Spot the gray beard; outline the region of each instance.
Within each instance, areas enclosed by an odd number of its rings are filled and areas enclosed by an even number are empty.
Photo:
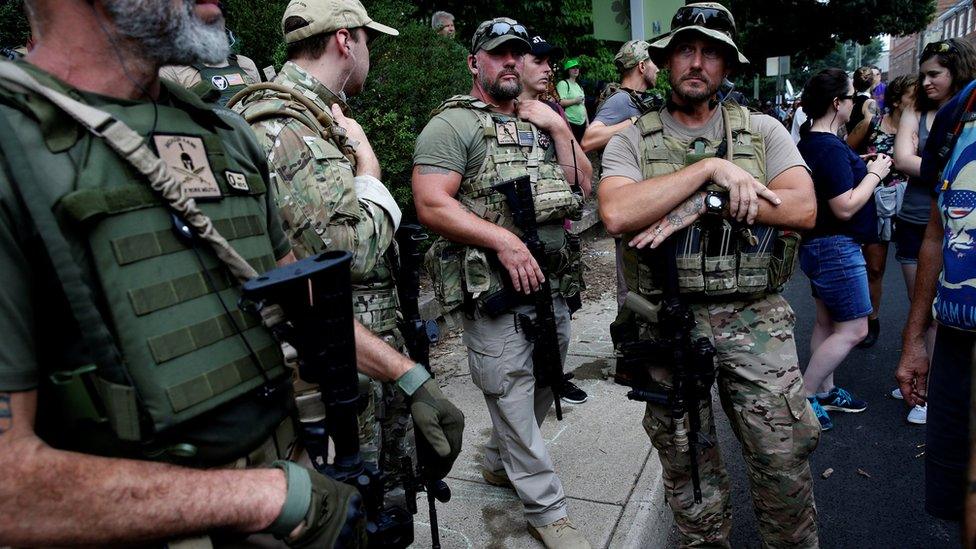
[[[157,0],[114,0],[104,4],[119,34],[131,40],[140,48],[142,57],[160,64],[190,65],[199,63],[218,64],[226,60],[230,53],[230,48],[222,20],[208,24],[197,18],[193,11],[194,3],[190,0],[184,0],[182,8],[173,9],[168,2]]]
[[[494,82],[488,82],[486,77],[479,73],[478,77],[481,87],[493,98],[500,101],[505,101],[517,98],[521,93],[523,88],[520,80],[516,79],[513,84],[502,84],[500,78]]]

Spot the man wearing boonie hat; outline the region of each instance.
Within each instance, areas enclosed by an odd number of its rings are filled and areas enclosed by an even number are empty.
[[[697,320],[691,339],[706,338],[714,345],[720,399],[743,449],[764,547],[818,547],[817,517],[807,456],[818,444],[821,428],[804,394],[793,335],[794,313],[779,291],[792,272],[783,266],[795,262],[798,238],[788,231],[812,228],[816,215],[816,201],[809,172],[785,128],[770,116],[754,115],[734,102],[718,103],[716,94],[724,78],[747,61],[734,42],[735,24],[731,13],[718,3],[694,3],[678,8],[669,32],[649,42],[649,54],[657,65],[668,68],[672,90],[666,109],[648,112],[610,139],[603,156],[603,173],[599,193],[600,213],[609,232],[623,235],[623,262],[629,293],[657,301],[666,289],[646,272],[667,276],[659,265],[681,264],[680,295]],[[714,419],[708,392],[704,392],[700,434],[692,445],[675,444],[677,426],[668,407],[649,402],[643,423],[663,465],[667,499],[681,535],[680,546],[728,546],[731,527],[730,482],[714,443]],[[667,392],[672,386],[670,364],[651,364],[651,391]],[[696,452],[700,473],[700,492],[696,491],[690,468],[692,450]],[[658,336],[661,325],[641,322],[632,332]],[[624,310],[617,323],[634,322]],[[701,242],[723,241],[722,250]]]
[[[349,111],[345,99],[362,91],[369,67],[369,40],[380,34],[396,36],[399,31],[372,20],[359,0],[292,0],[281,18],[288,59],[272,83],[253,85],[231,100],[230,106],[250,123],[265,153],[276,187],[275,196],[290,243],[300,259],[328,249],[352,252],[353,311],[358,321],[397,350],[405,351],[403,336],[397,328],[397,299],[390,250],[402,213],[382,181],[378,159],[359,123],[344,114]],[[361,378],[360,449],[363,459],[384,471],[388,492],[414,476],[410,470],[411,410],[430,394],[450,421],[441,421],[440,435],[435,434],[413,414],[418,430],[428,440],[447,440],[436,449],[445,475],[459,452],[463,415],[441,395],[436,383],[428,382],[425,368],[384,347],[394,358],[409,363],[400,377],[382,382]],[[296,380],[297,402],[317,402],[319,387]],[[298,406],[303,419],[306,409]]]
[[[526,175],[531,179],[540,237],[553,254],[572,254],[562,222],[580,211],[581,199],[570,190],[570,182],[586,187],[588,175],[573,166],[574,139],[564,120],[546,104],[534,99],[519,100],[524,57],[532,48],[526,28],[510,18],[496,18],[479,24],[472,39],[468,67],[473,79],[470,95],[455,96],[442,103],[418,138],[414,154],[413,194],[419,220],[439,235],[425,258],[436,295],[446,313],[463,308],[464,339],[473,383],[483,392],[494,428],[484,450],[483,476],[490,484],[514,488],[523,504],[529,532],[548,547],[589,548],[589,543],[568,518],[566,497],[539,427],[554,402],[551,386],[537,386],[533,375],[533,343],[526,339],[521,318],[536,319],[533,292],[540,290],[543,278],[540,267],[518,235],[511,211],[493,185]],[[562,358],[568,349],[570,316],[566,298],[579,293],[579,260],[572,259],[547,274]]]

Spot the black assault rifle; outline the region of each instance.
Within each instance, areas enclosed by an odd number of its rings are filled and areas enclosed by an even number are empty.
[[[267,272],[243,285],[242,300],[260,307],[272,304],[280,305],[286,319],[272,328],[278,338],[291,344],[298,352],[299,374],[304,381],[319,384],[326,417],[317,421],[302,421],[299,435],[316,470],[336,480],[356,487],[363,498],[367,517],[368,546],[402,548],[413,543],[413,517],[401,507],[384,507],[381,474],[375,467],[365,463],[360,455],[358,426],[359,396],[350,277],[351,253],[331,250]],[[334,456],[332,463],[328,461],[329,438],[333,442]]]
[[[680,300],[674,238],[667,238],[657,251],[644,249],[649,264],[658,266],[659,281],[664,289],[661,303],[656,306],[632,291],[626,297],[625,306],[658,328],[658,338],[632,340],[620,343],[615,382],[632,388],[627,395],[628,399],[669,407],[674,424],[674,443],[678,453],[689,453],[694,499],[697,504],[702,500],[698,462],[699,445],[709,448],[715,445],[701,429],[700,409],[701,401],[710,401],[710,389],[715,377],[714,362],[716,351],[709,339],[704,336],[693,341],[691,336],[695,323],[693,312]],[[660,385],[652,383],[650,369],[654,366],[664,367],[671,372],[672,384],[671,389],[662,389]]]
[[[418,244],[426,240],[428,236],[418,224],[402,224],[396,234],[399,252],[399,268],[397,272],[397,290],[402,318],[398,323],[400,331],[404,338],[411,359],[423,365],[433,377],[433,373],[429,365],[429,346],[433,342],[428,325],[421,317],[419,310],[419,284],[421,256]],[[407,504],[411,513],[417,513],[415,493],[422,489],[427,495],[432,544],[432,549],[439,549],[440,545],[437,514],[435,500],[444,503],[450,501],[451,493],[449,487],[444,481],[436,477],[427,465],[427,458],[433,450],[426,439],[415,430],[415,439],[417,447],[418,473],[407,491]]]
[[[565,380],[552,299],[551,278],[544,244],[539,237],[532,190],[529,176],[523,176],[496,184],[493,188],[504,195],[512,215],[515,226],[521,231],[523,241],[542,271],[544,279],[538,290],[531,295],[536,315],[534,320],[523,314],[518,315],[517,320],[527,340],[533,343],[533,367],[536,384],[541,388],[552,387],[557,420],[562,420],[562,411],[558,391]]]

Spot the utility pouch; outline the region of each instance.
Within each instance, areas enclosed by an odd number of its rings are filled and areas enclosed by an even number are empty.
[[[751,227],[740,226],[738,231],[739,263],[737,277],[738,292],[742,294],[757,294],[766,292],[768,286],[772,243],[777,231],[771,227],[763,225],[756,225]]]
[[[797,266],[797,258],[801,237],[799,233],[792,231],[781,231],[774,242],[772,254],[768,267],[768,291],[775,292],[781,291],[784,285],[789,281]]]
[[[464,292],[462,278],[462,262],[463,248],[453,244],[442,238],[438,238],[432,245],[425,255],[424,261],[427,271],[431,278],[435,296],[446,314],[461,306],[464,300]]]
[[[731,225],[725,220],[704,229],[704,274],[705,294],[711,296],[725,295],[736,292],[737,278],[736,273],[737,261],[734,237]]]

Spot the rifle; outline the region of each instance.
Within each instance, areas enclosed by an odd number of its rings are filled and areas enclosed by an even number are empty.
[[[429,345],[436,341],[429,335],[434,331],[421,317],[419,311],[419,285],[421,257],[418,244],[429,238],[420,226],[413,224],[402,224],[396,234],[399,252],[399,268],[397,274],[397,290],[402,318],[398,323],[400,331],[404,338],[411,359],[423,365],[433,377],[433,372],[429,364]],[[440,544],[436,505],[435,500],[444,503],[450,501],[451,491],[447,484],[442,480],[433,476],[427,466],[425,456],[433,451],[428,442],[415,431],[415,441],[417,445],[418,471],[407,492],[407,505],[411,513],[417,514],[415,494],[417,490],[424,490],[427,495],[432,544],[432,549],[440,549]]]
[[[517,320],[527,340],[533,344],[533,369],[537,385],[542,388],[549,387],[553,388],[555,408],[557,420],[562,420],[560,398],[557,392],[564,380],[562,359],[556,326],[547,257],[544,244],[539,237],[530,179],[528,175],[495,184],[493,188],[504,195],[513,217],[514,224],[522,233],[522,240],[542,270],[544,279],[538,290],[531,295],[536,315],[534,320],[527,315],[521,314],[517,315]]]
[[[699,445],[709,449],[715,445],[701,429],[700,401],[710,399],[710,389],[715,377],[714,362],[716,350],[708,338],[702,337],[692,341],[691,336],[695,321],[692,311],[680,300],[674,239],[669,238],[660,246],[659,251],[647,250],[641,252],[650,255],[661,254],[648,264],[658,265],[663,272],[664,290],[661,303],[656,306],[634,292],[628,292],[624,306],[658,328],[659,338],[628,341],[620,344],[615,383],[631,387],[626,398],[668,407],[674,422],[674,442],[678,453],[689,453],[695,503],[702,502],[698,456]],[[663,390],[651,381],[650,366],[661,365],[662,357],[666,358],[664,364],[672,373],[672,388]]]
[[[384,507],[382,478],[376,467],[365,463],[359,453],[358,417],[359,397],[350,277],[351,253],[331,250],[267,272],[242,285],[242,306],[259,309],[269,305],[279,305],[287,321],[278,322],[272,329],[277,337],[293,346],[298,353],[299,375],[306,381],[319,384],[325,418],[301,421],[299,435],[316,470],[336,480],[356,487],[362,495],[366,509],[368,544],[373,547],[406,547],[413,542],[413,517],[401,507]],[[330,437],[334,448],[333,462],[328,461]]]

